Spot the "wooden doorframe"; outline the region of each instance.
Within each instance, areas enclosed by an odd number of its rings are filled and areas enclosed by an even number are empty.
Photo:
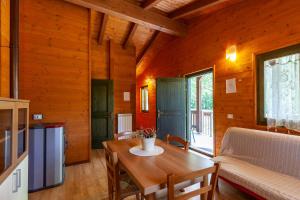
[[[214,66],[207,68],[190,73],[184,74],[184,76],[186,79],[186,90],[187,88],[186,96],[187,94],[186,103],[186,113],[187,111],[186,119],[186,123],[187,131],[189,128],[189,104],[188,106],[189,100],[189,93],[188,82],[188,78],[190,78],[198,75],[202,75],[206,73],[210,73],[211,72],[213,76],[213,116],[213,146],[213,151],[212,155],[205,152],[203,152],[191,147],[190,148],[195,151],[210,157],[216,156],[216,138],[215,113],[215,73],[216,65],[212,65]],[[188,137],[188,134],[187,135]]]

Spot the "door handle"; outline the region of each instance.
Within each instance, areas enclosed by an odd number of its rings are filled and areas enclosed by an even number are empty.
[[[13,177],[12,184],[13,184],[12,187],[13,188],[12,193],[16,193],[18,190],[17,184],[18,180],[18,173],[16,172],[13,173]]]
[[[17,188],[20,188],[21,186],[21,169],[17,169],[18,176],[17,181]]]
[[[157,116],[158,114],[158,118],[160,118],[161,114],[165,114],[158,109],[157,114],[158,112]]]

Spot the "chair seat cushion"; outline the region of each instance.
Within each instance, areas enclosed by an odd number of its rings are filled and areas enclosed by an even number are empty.
[[[238,159],[227,156],[218,156],[213,159],[214,161],[222,163],[221,164],[219,175],[261,196],[267,199],[278,200],[300,200],[300,180],[294,177],[283,174],[266,169],[249,163]]]

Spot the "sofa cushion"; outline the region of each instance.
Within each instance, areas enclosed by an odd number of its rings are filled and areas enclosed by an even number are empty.
[[[213,160],[221,163],[219,174],[221,176],[267,199],[274,200],[300,200],[300,180],[294,177],[290,176],[257,166],[241,160],[227,156],[217,156]]]
[[[286,174],[300,179],[300,172],[299,168],[300,162],[300,137],[291,135],[261,131],[251,129],[237,128],[229,128],[226,133],[224,137],[222,142],[221,151],[220,155],[233,157],[277,172]]]

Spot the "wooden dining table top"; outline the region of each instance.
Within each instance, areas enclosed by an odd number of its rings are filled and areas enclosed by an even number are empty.
[[[186,151],[180,148],[170,144],[168,144],[162,140],[156,139],[155,145],[164,148],[164,153],[160,155],[147,157],[137,156],[130,153],[129,149],[133,147],[141,144],[141,139],[135,138],[135,139],[107,141],[107,145],[113,152],[117,152],[118,160],[120,164],[130,176],[139,188],[144,195],[148,195],[154,193],[164,187],[167,181],[167,174],[173,174],[177,176],[185,175],[194,171],[200,170],[204,170],[214,165],[214,162],[201,156],[191,152]]]

